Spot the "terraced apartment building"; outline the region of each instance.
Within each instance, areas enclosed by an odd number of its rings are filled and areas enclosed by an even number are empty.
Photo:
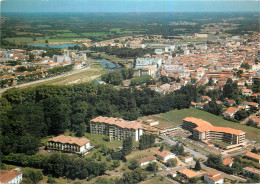
[[[224,127],[217,127],[212,125],[208,122],[204,120],[195,118],[193,117],[187,117],[183,119],[183,123],[182,128],[187,130],[193,133],[193,137],[195,140],[199,140],[205,142],[212,140],[213,141],[218,141],[225,142],[229,144],[235,144],[233,145],[239,144],[243,144],[245,141],[245,132],[235,129]]]
[[[93,134],[106,135],[110,137],[112,139],[119,140],[123,140],[127,137],[131,136],[132,137],[134,141],[138,141],[143,133],[143,127],[141,122],[133,121],[127,121],[120,118],[106,117],[99,116],[91,120],[90,121],[90,133]]]

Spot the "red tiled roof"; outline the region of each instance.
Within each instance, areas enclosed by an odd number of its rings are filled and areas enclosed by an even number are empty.
[[[199,174],[189,169],[185,168],[183,169],[177,171],[177,172],[182,174],[188,177],[188,178],[192,178],[198,176]]]
[[[7,183],[16,177],[22,173],[20,173],[14,170],[7,171],[3,170],[0,170],[0,183]]]
[[[223,159],[223,165],[228,165],[232,163],[233,163],[234,159],[235,158],[229,157],[225,157],[227,158]]]
[[[66,144],[75,144],[79,146],[82,146],[88,143],[89,142],[91,141],[85,138],[79,138],[68,136],[61,135],[59,136],[58,136],[48,140],[48,141],[59,142],[64,144],[68,143]]]
[[[148,156],[150,157],[146,157],[138,159],[139,162],[142,163],[148,162],[151,161],[156,160],[156,157],[152,156]]]
[[[260,154],[256,154],[249,151],[245,154],[245,156],[259,160],[260,160]]]
[[[227,114],[225,113],[229,114],[232,114],[239,110],[238,108],[234,107],[230,107],[222,114]]]
[[[240,135],[246,133],[240,130],[224,127],[216,127],[212,125],[208,122],[204,120],[195,118],[193,117],[187,117],[182,120],[186,121],[191,122],[197,125],[197,127],[193,130],[197,130],[201,132],[210,131],[222,132],[238,135]]]
[[[260,175],[260,170],[256,169],[257,168],[246,167],[242,169],[250,172],[255,173],[259,175]]]
[[[223,177],[220,173],[220,175],[213,177],[207,177],[210,179],[216,182],[217,181],[222,180],[220,179],[224,179],[224,175]]]
[[[174,155],[174,153],[167,151],[163,151],[161,152],[157,152],[156,155],[161,156],[163,158],[164,158],[169,155]]]
[[[143,127],[141,122],[132,121],[128,121],[118,118],[108,117],[104,117],[101,116],[97,117],[91,120],[91,122],[102,123],[110,124],[111,125],[115,125],[122,128],[133,129],[142,129]]]

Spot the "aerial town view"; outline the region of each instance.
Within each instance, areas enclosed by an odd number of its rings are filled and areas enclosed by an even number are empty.
[[[260,183],[260,10],[260,0],[80,0],[0,0],[0,33],[1,37],[0,48],[0,184],[159,184],[202,183],[215,184]]]

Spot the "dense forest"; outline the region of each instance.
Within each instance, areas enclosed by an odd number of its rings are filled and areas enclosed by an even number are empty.
[[[40,142],[40,138],[50,135],[56,135],[61,134],[68,129],[76,133],[76,135],[81,136],[88,130],[88,124],[89,120],[99,115],[104,116],[120,117],[129,120],[135,120],[140,116],[160,113],[175,109],[189,108],[190,101],[194,101],[192,89],[196,91],[196,87],[184,87],[178,91],[165,95],[160,94],[147,88],[140,90],[133,88],[117,90],[111,85],[77,84],[72,86],[41,86],[33,88],[21,89],[13,88],[7,91],[2,95],[1,102],[1,141],[0,143],[2,154],[7,155],[11,153],[23,153],[31,155],[36,153]]]

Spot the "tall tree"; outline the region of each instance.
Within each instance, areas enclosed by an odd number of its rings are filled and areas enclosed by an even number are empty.
[[[123,140],[123,154],[126,155],[130,154],[132,150],[133,145],[133,141],[132,137],[127,137],[127,138]]]

